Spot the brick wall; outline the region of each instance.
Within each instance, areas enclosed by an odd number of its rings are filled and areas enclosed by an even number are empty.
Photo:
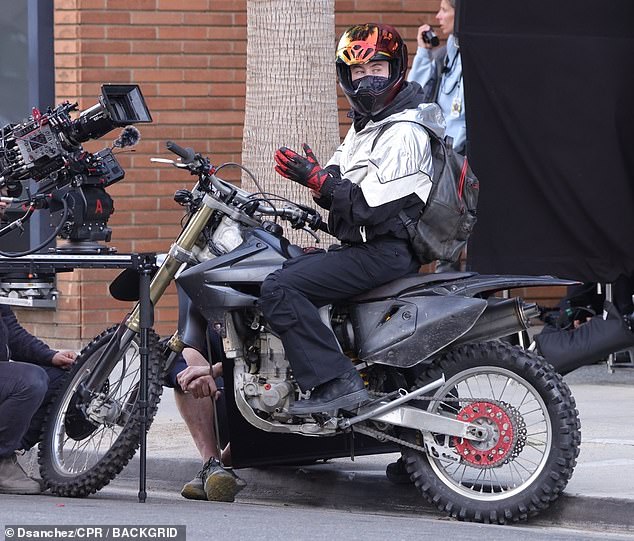
[[[240,160],[245,94],[246,0],[55,0],[55,75],[57,102],[64,100],[78,101],[82,110],[96,103],[101,83],[135,83],[140,85],[154,119],[152,124],[139,126],[143,138],[134,152],[119,154],[118,158],[127,172],[126,178],[108,189],[115,202],[115,212],[110,221],[113,232],[111,245],[121,251],[166,251],[177,234],[182,213],[171,197],[176,189],[191,186],[192,178],[173,168],[149,164],[150,156],[168,156],[163,143],[170,139],[210,155],[215,164]],[[57,311],[17,310],[20,320],[53,345],[78,348],[106,327],[121,320],[131,306],[109,298],[107,286],[117,271],[87,270],[59,276],[57,285],[61,293]],[[421,23],[432,22],[438,0],[336,0],[336,22],[338,35],[350,24],[370,21],[391,23],[401,31],[413,57],[416,47],[416,30]],[[171,332],[175,324],[178,309],[172,289],[156,309],[156,329],[163,334]],[[347,101],[339,94],[341,134],[348,130]],[[98,150],[115,138],[117,131],[85,146],[90,150]]]

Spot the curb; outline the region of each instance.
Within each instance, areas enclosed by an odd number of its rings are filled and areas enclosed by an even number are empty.
[[[443,519],[446,515],[427,502],[413,486],[396,485],[388,481],[382,465],[346,461],[322,463],[309,466],[277,466],[241,469],[237,472],[247,483],[247,487],[237,496],[237,501],[254,502],[268,501],[283,504],[301,505],[320,508],[380,513],[421,515]],[[550,527],[555,526],[594,530],[616,530],[629,533],[634,531],[634,518],[632,514],[632,501],[627,499],[578,496],[564,493],[550,508],[529,519],[526,524]],[[146,480],[170,485],[177,495],[181,485],[191,479],[201,466],[199,461],[168,458],[153,459],[148,456]],[[139,478],[139,457],[135,457],[118,477],[128,481]]]

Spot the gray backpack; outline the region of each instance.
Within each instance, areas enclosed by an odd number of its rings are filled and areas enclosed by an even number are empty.
[[[408,217],[403,210],[399,215],[405,225],[415,252],[420,262],[424,264],[438,260],[450,262],[457,261],[476,223],[476,210],[479,192],[479,184],[468,163],[467,158],[453,151],[449,137],[447,143],[431,131],[427,129],[430,139],[434,169],[432,181],[433,185],[427,201],[417,219]]]

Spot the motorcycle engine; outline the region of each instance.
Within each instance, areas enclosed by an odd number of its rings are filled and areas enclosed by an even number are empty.
[[[281,341],[271,333],[259,333],[257,349],[259,368],[256,373],[245,374],[243,389],[246,400],[255,411],[265,413],[265,417],[270,417],[280,420],[286,420],[289,415],[282,410],[287,410],[289,397],[293,392],[293,386],[289,380],[289,364],[286,358]]]

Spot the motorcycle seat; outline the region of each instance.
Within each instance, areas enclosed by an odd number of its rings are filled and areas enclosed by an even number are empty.
[[[351,301],[356,303],[369,302],[397,296],[409,290],[435,283],[448,282],[470,277],[477,273],[471,272],[443,272],[445,273],[412,274],[387,283],[353,297]]]
[[[304,254],[304,252],[303,248],[297,245],[293,244],[289,244],[286,249],[287,254],[289,258],[297,257]]]

